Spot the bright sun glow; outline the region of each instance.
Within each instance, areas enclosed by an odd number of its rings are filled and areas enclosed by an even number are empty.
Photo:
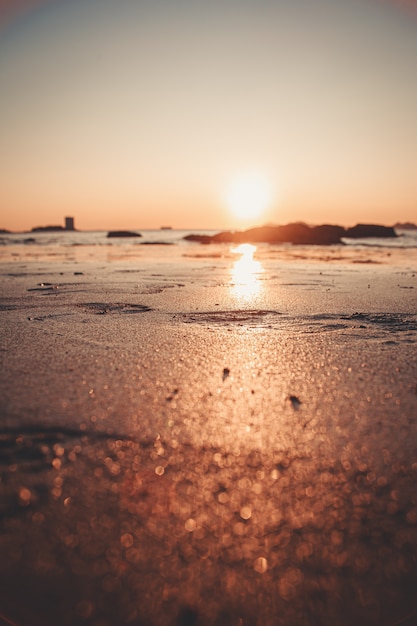
[[[230,182],[226,191],[226,203],[230,210],[238,219],[245,220],[260,218],[265,211],[269,208],[272,200],[272,192],[270,184],[266,176],[260,173],[254,172],[236,175]]]

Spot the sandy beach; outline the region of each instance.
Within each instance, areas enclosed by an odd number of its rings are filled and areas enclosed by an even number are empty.
[[[37,246],[0,257],[1,298],[0,553],[0,623],[20,625],[159,626],[175,625],[300,626],[409,625],[417,623],[417,264],[414,250],[356,250],[340,247],[265,247],[191,246],[184,252],[170,245],[55,251],[49,257]]]

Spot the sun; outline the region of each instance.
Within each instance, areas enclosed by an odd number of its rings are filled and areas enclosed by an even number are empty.
[[[261,173],[255,172],[239,173],[231,179],[226,189],[225,200],[227,206],[233,215],[240,220],[251,220],[261,218],[272,202],[272,192],[270,183],[267,177]]]

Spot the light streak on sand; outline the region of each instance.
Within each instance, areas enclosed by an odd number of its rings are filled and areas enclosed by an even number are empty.
[[[261,291],[262,285],[260,277],[264,271],[262,264],[253,258],[256,251],[256,246],[246,243],[233,248],[232,252],[240,256],[235,262],[232,268],[231,275],[231,285],[234,295],[243,300],[249,300],[259,295]]]

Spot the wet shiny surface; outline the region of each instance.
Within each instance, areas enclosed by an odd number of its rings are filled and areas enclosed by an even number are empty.
[[[2,419],[0,428],[1,514],[0,613],[19,624],[107,625],[230,624],[240,625],[412,624],[417,610],[414,591],[417,578],[417,443],[416,277],[412,267],[370,269],[323,264],[298,265],[257,259],[253,249],[221,259],[183,259],[169,265],[56,265],[2,266]]]

